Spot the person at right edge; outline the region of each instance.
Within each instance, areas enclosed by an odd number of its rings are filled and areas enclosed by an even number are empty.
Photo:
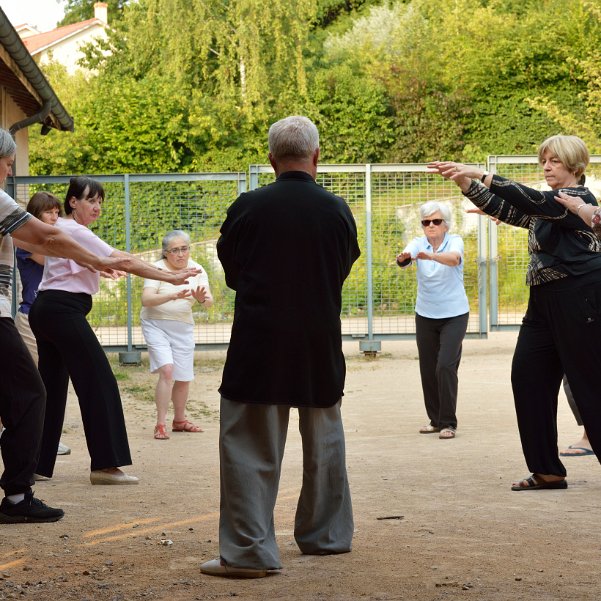
[[[435,172],[454,181],[474,204],[485,213],[505,223],[528,229],[528,249],[530,257],[526,279],[530,291],[527,310],[522,322],[513,358],[511,379],[518,425],[524,456],[531,475],[513,483],[511,490],[567,489],[566,470],[560,459],[557,444],[557,417],[558,395],[563,375],[567,377],[593,450],[599,456],[601,452],[601,408],[598,379],[601,349],[601,245],[592,228],[558,202],[563,190],[575,198],[581,208],[597,204],[595,197],[584,185],[584,172],[589,160],[589,153],[583,141],[576,136],[556,135],[545,140],[539,147],[538,156],[549,190],[540,191],[477,168],[451,162],[433,162],[428,165]]]
[[[220,557],[201,564],[201,573],[217,576],[260,578],[282,567],[275,535],[274,511],[291,407],[298,408],[303,451],[303,480],[295,516],[294,537],[302,553],[317,556],[350,552],[354,526],[345,458],[345,446],[341,410],[345,373],[340,317],[343,283],[360,253],[355,222],[347,203],[315,183],[320,141],[316,126],[306,117],[291,116],[274,123],[269,130],[269,159],[277,177],[274,183],[242,195],[229,207],[217,248],[228,286],[236,291],[234,322],[221,384],[220,429],[219,441],[221,494],[219,532]]]

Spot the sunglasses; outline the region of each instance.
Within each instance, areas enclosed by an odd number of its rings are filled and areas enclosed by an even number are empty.
[[[421,221],[422,226],[426,227],[430,225],[431,224],[438,226],[445,220],[443,219],[438,218],[436,219],[430,219],[432,220],[426,219]]]

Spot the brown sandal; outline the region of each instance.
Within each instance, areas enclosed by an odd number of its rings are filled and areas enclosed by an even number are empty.
[[[203,429],[199,426],[194,424],[187,419],[182,421],[172,421],[172,432],[191,432],[189,433],[203,432]]]
[[[158,440],[165,440],[170,438],[166,430],[166,424],[156,424],[156,425],[154,429],[154,438]]]

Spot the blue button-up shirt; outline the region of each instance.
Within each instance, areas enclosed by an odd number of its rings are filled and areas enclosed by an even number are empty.
[[[435,253],[456,252],[462,257],[458,266],[447,266],[435,261],[417,259],[417,278],[418,288],[415,309],[416,313],[422,317],[439,319],[461,315],[469,312],[469,305],[463,282],[463,255],[464,247],[462,238],[458,235],[446,233],[442,243]],[[432,246],[425,235],[412,240],[403,251],[410,253],[413,258],[421,251],[434,252]]]

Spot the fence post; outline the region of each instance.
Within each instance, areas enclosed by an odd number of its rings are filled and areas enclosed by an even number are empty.
[[[489,286],[490,293],[489,304],[489,322],[491,330],[499,330],[499,325],[498,303],[499,297],[498,264],[499,259],[498,254],[498,231],[496,227],[489,227]],[[488,156],[487,169],[490,173],[497,173],[497,163],[496,156]]]
[[[360,350],[366,356],[370,356],[374,357],[381,349],[381,342],[373,339],[373,278],[372,235],[372,225],[371,216],[372,212],[371,183],[371,164],[366,164],[365,169],[365,213],[366,225],[366,264],[367,268],[366,272],[367,282],[367,307],[368,335],[367,339],[360,340]]]
[[[259,187],[259,170],[257,165],[249,165],[249,189],[252,191]]]
[[[139,365],[141,362],[141,352],[133,349],[133,335],[132,331],[133,325],[132,298],[132,288],[131,275],[127,273],[126,280],[127,314],[127,351],[119,353],[119,363],[123,365]],[[126,252],[131,252],[131,218],[130,187],[129,174],[124,174],[124,188],[126,243]]]
[[[238,196],[243,193],[247,192],[246,178],[246,174],[240,173],[238,173],[237,186],[237,192]]]
[[[479,333],[480,337],[487,337],[488,325],[487,312],[488,308],[487,295],[487,279],[488,271],[487,242],[488,238],[487,235],[490,230],[490,221],[486,216],[479,216],[478,231],[478,291],[479,313]]]

